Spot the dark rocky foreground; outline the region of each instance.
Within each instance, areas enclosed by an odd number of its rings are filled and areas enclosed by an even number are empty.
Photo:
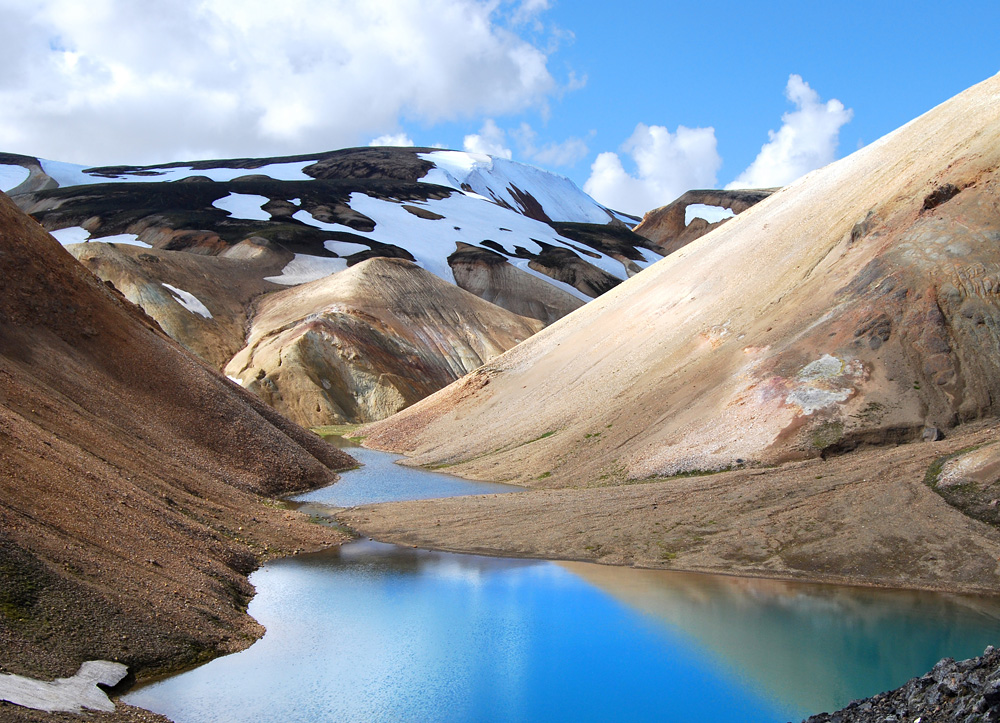
[[[1000,651],[989,646],[981,657],[957,662],[950,658],[943,659],[927,674],[911,680],[898,689],[853,702],[840,711],[811,716],[803,723],[916,723],[935,723],[942,722],[975,723],[982,721],[1000,721]]]

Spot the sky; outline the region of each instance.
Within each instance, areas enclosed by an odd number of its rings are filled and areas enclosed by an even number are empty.
[[[301,154],[376,143],[457,148],[511,158],[567,176],[604,204],[634,214],[668,203],[689,188],[778,186],[860,148],[965,89],[1000,72],[1000,4],[997,0],[877,2],[690,2],[631,0],[282,0],[0,0],[0,150],[89,165],[145,164],[185,160]]]

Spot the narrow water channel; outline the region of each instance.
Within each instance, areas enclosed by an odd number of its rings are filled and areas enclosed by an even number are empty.
[[[273,561],[251,576],[258,592],[248,611],[268,629],[266,635],[249,649],[130,693],[125,702],[163,713],[179,723],[234,721],[578,721],[779,722],[793,720],[896,686],[929,669],[940,657],[969,657],[1000,641],[1000,601],[989,598],[812,585],[568,563],[491,558],[402,548],[360,540],[336,550]],[[391,486],[407,498],[493,491],[476,483],[392,464],[393,456],[355,449],[366,465],[333,487],[304,496],[307,502],[340,505],[385,498]]]

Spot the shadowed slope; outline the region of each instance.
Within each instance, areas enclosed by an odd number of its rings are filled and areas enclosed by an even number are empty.
[[[262,497],[329,483],[337,478],[331,471],[351,464],[350,458],[288,421],[184,351],[137,309],[83,268],[47,234],[0,193],[0,470],[0,643],[5,671],[37,676],[70,675],[86,659],[120,660],[139,673],[192,662],[248,645],[261,630],[243,611],[252,590],[245,577],[267,550],[276,552],[338,539],[335,534],[263,502]]]

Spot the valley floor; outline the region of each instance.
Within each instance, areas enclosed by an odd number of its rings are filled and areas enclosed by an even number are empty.
[[[1000,592],[1000,531],[953,508],[924,482],[929,468],[950,454],[997,439],[996,421],[958,428],[945,440],[858,451],[824,460],[814,459],[771,468],[742,469],[701,476],[661,479],[607,487],[586,487],[363,506],[342,511],[339,520],[365,536],[405,545],[487,555],[594,561],[599,563],[826,582],[962,592]]]

